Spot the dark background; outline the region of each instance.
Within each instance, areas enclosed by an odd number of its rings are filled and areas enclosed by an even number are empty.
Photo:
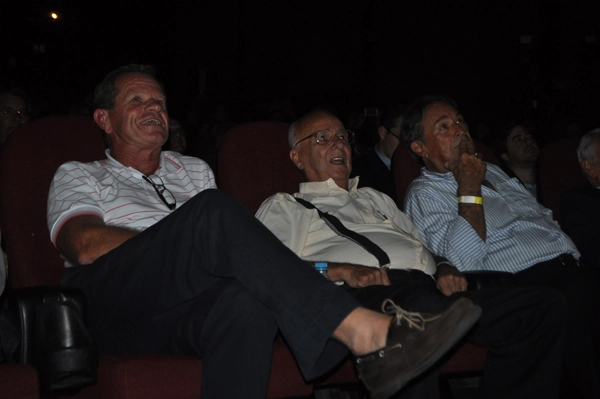
[[[392,102],[410,102],[420,95],[435,92],[445,92],[456,99],[472,129],[482,122],[494,127],[519,116],[535,123],[539,134],[549,137],[563,135],[571,124],[584,131],[600,125],[600,74],[599,21],[597,1],[317,1],[247,1],[241,0],[209,1],[60,1],[0,0],[0,87],[21,86],[31,94],[39,116],[71,113],[75,104],[85,102],[97,82],[113,67],[132,62],[153,63],[168,92],[170,115],[185,120],[190,114],[199,119],[209,118],[216,104],[225,104],[238,121],[266,118],[268,107],[277,101],[290,103],[296,116],[315,106],[332,105],[343,115]],[[60,14],[58,21],[49,18],[50,10]]]

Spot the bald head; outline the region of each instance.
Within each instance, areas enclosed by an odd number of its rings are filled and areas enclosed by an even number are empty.
[[[288,140],[290,148],[294,148],[294,144],[295,144],[301,139],[310,134],[315,132],[308,131],[315,120],[322,118],[334,118],[340,120],[334,114],[328,111],[320,109],[318,109],[309,112],[301,117],[291,124],[288,133]]]

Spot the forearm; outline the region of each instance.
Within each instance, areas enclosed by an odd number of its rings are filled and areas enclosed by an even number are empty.
[[[458,204],[458,214],[470,224],[482,240],[486,241],[486,229],[484,215],[483,204],[479,203],[470,203],[465,197],[473,197],[477,200],[482,199],[482,185],[485,179],[487,169],[487,165],[478,157],[473,144],[469,139],[461,141],[459,149],[460,153],[458,161],[452,172],[458,186],[456,194],[458,198],[464,197]]]
[[[56,245],[63,256],[70,262],[75,265],[92,263],[99,257],[109,252],[137,234],[137,231],[120,227],[108,226],[102,222],[92,221],[91,223],[89,218],[81,217],[77,217],[68,221],[59,232]]]
[[[352,287],[364,287],[372,285],[390,285],[390,283],[386,269],[375,267],[344,263],[332,263],[328,262],[328,277],[334,282],[343,282]],[[313,268],[315,262],[307,261]]]
[[[461,270],[474,270],[481,267],[481,261],[486,255],[488,250],[486,242],[482,240],[478,233],[466,219],[458,214],[457,210],[458,206],[454,189],[450,192],[433,195],[422,194],[418,197],[411,197],[407,207],[411,217],[419,228],[420,234],[428,248],[434,254],[442,256],[449,260]],[[436,259],[436,264],[441,260]],[[471,243],[467,247],[465,243]]]
[[[484,209],[483,204],[458,202],[458,215],[465,219],[472,227],[479,236],[483,242],[486,240],[486,227],[484,213]],[[472,197],[482,197],[481,185],[475,186],[464,185],[459,187],[457,191],[457,197],[465,196]]]

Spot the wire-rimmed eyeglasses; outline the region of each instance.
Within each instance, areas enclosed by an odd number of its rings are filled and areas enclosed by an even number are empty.
[[[30,119],[30,115],[27,109],[15,109],[11,107],[7,107],[5,108],[0,109],[0,114],[3,116],[9,116],[14,117],[18,115],[21,119],[25,120],[29,120]]]
[[[399,140],[401,140],[401,138],[395,133],[391,131],[392,130],[388,128],[384,126],[384,127],[386,130],[386,132],[397,138]]]
[[[355,134],[351,131],[346,129],[335,131],[327,129],[323,129],[312,134],[296,142],[293,147],[295,147],[300,143],[314,136],[317,144],[322,145],[326,145],[333,141],[335,136],[346,144],[351,144],[354,142],[354,138]]]
[[[148,176],[142,175],[145,181],[152,185],[161,200],[170,210],[174,210],[176,207],[176,201],[174,196],[172,192],[166,188],[162,180],[159,176],[153,175]],[[165,193],[166,193],[171,201],[170,201],[165,197]],[[155,182],[154,179],[158,180],[159,183]]]

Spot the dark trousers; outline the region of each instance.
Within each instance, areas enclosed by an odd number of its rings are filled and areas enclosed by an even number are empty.
[[[515,274],[519,285],[533,285],[550,287],[564,294],[568,302],[567,333],[567,338],[565,358],[565,369],[585,398],[596,399],[600,398],[600,270],[595,269],[582,265],[569,255],[563,255],[552,260],[538,264]]]
[[[392,298],[407,311],[437,313],[446,309],[452,301],[464,295],[482,308],[482,317],[467,337],[471,343],[490,348],[480,389],[482,398],[558,398],[565,333],[566,305],[564,297],[554,290],[542,287],[499,287],[458,293],[446,298],[438,289],[432,277],[418,271],[408,271],[391,270],[388,274],[392,283],[390,287],[376,286],[347,290],[364,306],[379,311],[384,298]],[[405,392],[403,398],[413,390],[416,394],[408,397],[432,397],[431,393],[423,396],[422,392],[438,382],[426,375],[411,384],[412,388]]]
[[[339,324],[358,304],[356,300],[310,268],[285,246],[244,207],[232,197],[217,190],[205,190],[169,216],[96,260],[93,264],[66,268],[61,283],[82,288],[88,298],[88,324],[101,352],[107,354],[140,353],[174,353],[203,357],[202,398],[265,398],[269,376],[273,341],[279,327],[289,345],[305,378],[311,379],[331,369],[347,355],[347,349],[330,337]]]

